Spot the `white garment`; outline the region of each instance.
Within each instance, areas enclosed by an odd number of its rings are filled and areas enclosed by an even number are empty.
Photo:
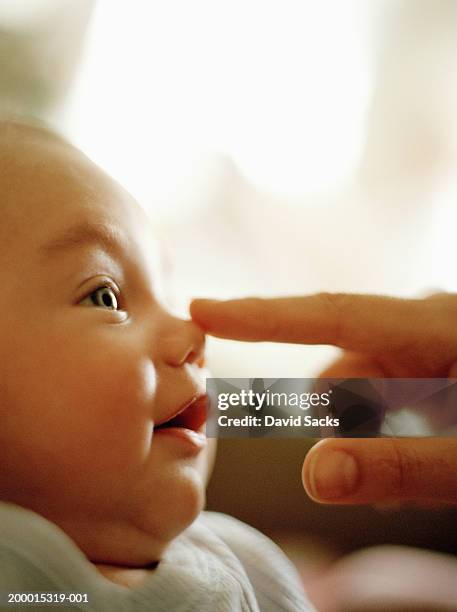
[[[36,513],[12,504],[0,502],[0,607],[5,604],[6,592],[63,592],[88,593],[89,603],[54,607],[53,610],[77,610],[109,612],[132,612],[150,610],[157,612],[293,612],[313,609],[306,599],[296,570],[276,545],[256,530],[227,515],[203,511],[196,521],[172,542],[156,570],[138,587],[131,589],[114,584],[99,573],[70,538],[57,526]],[[27,605],[22,608],[17,604],[12,609],[43,610],[49,607]]]

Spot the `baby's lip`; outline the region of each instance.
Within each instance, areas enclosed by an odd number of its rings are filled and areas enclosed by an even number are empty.
[[[192,398],[177,410],[172,413],[171,415],[155,424],[155,428],[164,428],[179,427],[196,431],[201,431],[207,419],[208,409],[208,398],[207,394],[199,394]]]

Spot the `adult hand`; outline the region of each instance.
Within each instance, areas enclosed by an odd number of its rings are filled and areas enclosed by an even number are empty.
[[[457,378],[457,295],[442,293],[421,299],[403,299],[371,295],[321,293],[303,297],[265,299],[251,298],[223,301],[197,299],[192,302],[190,310],[193,319],[211,335],[238,340],[334,345],[344,349],[343,355],[320,375],[327,377],[346,377]],[[313,499],[322,503],[359,504],[413,500],[457,504],[457,439],[448,438],[382,439],[324,439],[314,446],[305,459],[302,474],[304,486]]]

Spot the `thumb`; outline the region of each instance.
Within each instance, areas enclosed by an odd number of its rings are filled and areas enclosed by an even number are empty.
[[[303,465],[302,476],[304,487],[311,498],[320,503],[359,504],[413,500],[426,500],[445,503],[457,504],[457,438],[413,438],[395,439],[383,438],[381,439],[325,439],[316,444],[307,455]]]

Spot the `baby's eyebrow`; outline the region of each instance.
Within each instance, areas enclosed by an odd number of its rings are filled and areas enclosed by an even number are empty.
[[[65,251],[87,245],[92,245],[101,246],[106,252],[118,255],[123,251],[121,246],[124,241],[120,232],[113,226],[101,223],[95,223],[84,222],[66,229],[61,235],[40,246],[39,251],[40,255],[46,259],[54,258],[57,255]]]

